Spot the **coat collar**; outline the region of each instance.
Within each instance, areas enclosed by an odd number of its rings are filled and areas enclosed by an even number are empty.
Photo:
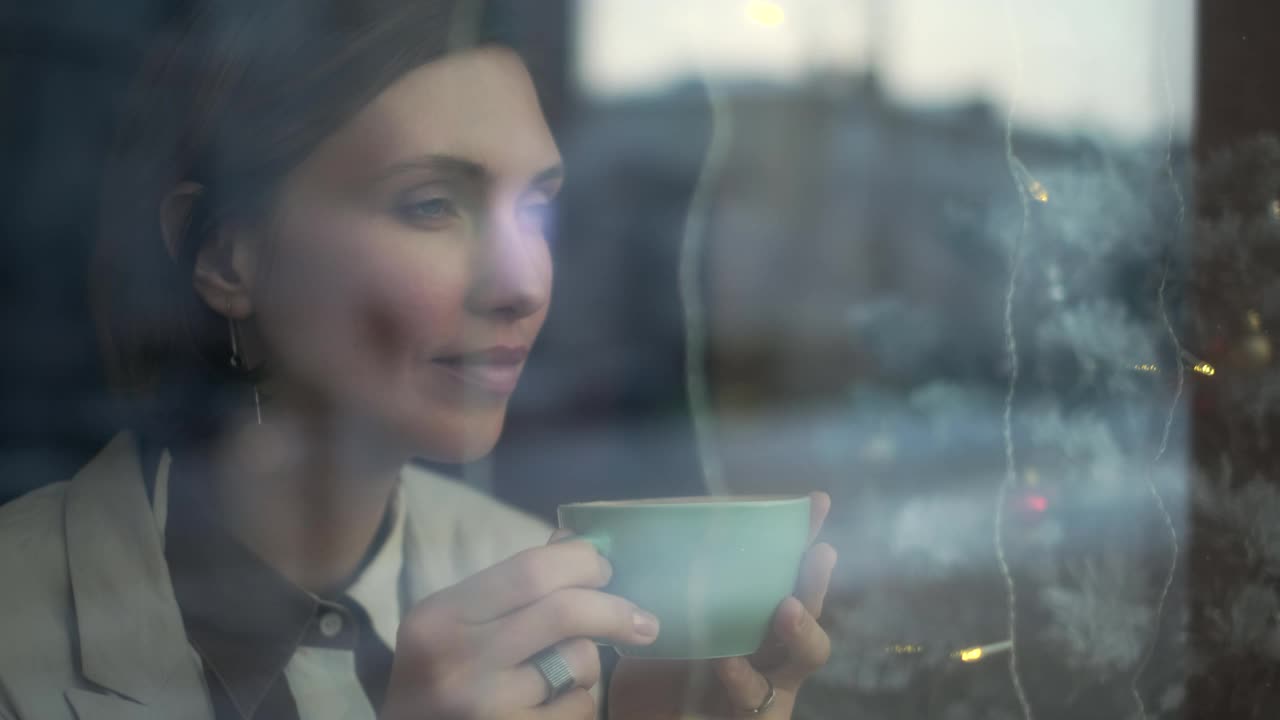
[[[79,637],[82,672],[88,680],[145,706],[157,717],[212,719],[200,669],[188,645],[163,554],[161,537],[146,494],[135,437],[121,432],[70,481],[65,510],[68,565]]]
[[[148,498],[136,437],[126,431],[117,435],[101,452],[74,476],[68,486],[65,512],[68,565],[79,638],[81,669],[87,680],[122,697],[114,698],[84,691],[68,698],[78,709],[128,705],[120,716],[212,720],[213,715],[199,662],[189,645],[163,550],[162,519],[157,517]],[[443,482],[409,464],[402,472],[401,501],[405,505],[404,558],[408,599],[412,604],[456,581],[461,570],[449,553],[440,550],[455,545],[457,528],[437,511],[433,496]]]

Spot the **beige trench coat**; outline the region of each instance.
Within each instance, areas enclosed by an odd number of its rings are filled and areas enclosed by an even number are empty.
[[[198,660],[188,644],[162,551],[162,534],[149,504],[133,437],[121,433],[70,481],[42,488],[0,508],[0,694],[0,717],[9,720],[113,719],[214,720]],[[544,544],[551,530],[544,523],[446,478],[409,466],[402,472],[402,497],[407,513],[405,562],[410,564],[411,591],[416,601],[522,549]]]

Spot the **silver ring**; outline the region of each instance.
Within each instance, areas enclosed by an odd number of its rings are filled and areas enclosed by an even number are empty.
[[[553,647],[540,652],[531,658],[531,662],[548,683],[549,689],[548,702],[576,685],[576,681],[570,667],[565,658]]]
[[[768,691],[766,697],[756,708],[746,711],[746,715],[753,716],[762,714],[771,708],[774,704],[776,697],[775,687],[766,675],[765,679],[768,686]]]

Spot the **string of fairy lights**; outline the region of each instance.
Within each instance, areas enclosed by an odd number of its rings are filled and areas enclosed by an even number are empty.
[[[1011,652],[1013,648],[1013,640],[1002,640],[984,645],[976,645],[952,650],[946,655],[952,660],[967,664],[977,663],[985,659]],[[1035,178],[1023,164],[1014,162],[1013,167],[1029,198],[1041,204],[1048,204],[1050,197],[1048,189],[1042,182]],[[1184,369],[1205,377],[1214,377],[1219,371],[1213,364],[1198,357],[1180,346],[1178,360]],[[885,653],[895,655],[925,655],[926,645],[913,643],[894,643],[884,647]],[[1250,332],[1256,335],[1262,333],[1260,313],[1255,310],[1246,312],[1246,323]],[[1133,365],[1132,370],[1143,373],[1158,374],[1163,372],[1160,364],[1153,362],[1141,362]],[[1273,215],[1280,221],[1280,200],[1274,200],[1270,208]],[[1269,343],[1264,354],[1270,355]],[[1256,348],[1250,348],[1256,354],[1260,354]]]
[[[979,646],[973,646],[952,650],[947,654],[950,659],[969,664],[976,663],[982,660],[1008,652],[1012,649],[1012,641],[1004,640]],[[895,643],[884,647],[885,653],[895,655],[922,655],[926,653],[926,646],[921,644],[904,643]]]
[[[1188,351],[1183,350],[1181,354],[1181,358],[1184,362],[1184,367],[1194,372],[1204,376],[1211,377],[1217,375],[1217,369],[1211,364],[1197,358]],[[1156,363],[1140,363],[1132,366],[1133,370],[1144,373],[1157,374],[1161,372],[1161,367]]]
[[[1039,180],[1035,178],[1023,164],[1017,162],[1013,166],[1029,197],[1042,204],[1048,204],[1050,197],[1047,187]],[[1213,377],[1217,372],[1216,368],[1210,363],[1198,358],[1184,348],[1180,349],[1181,360],[1185,362],[1185,368],[1204,376]],[[1162,368],[1155,362],[1144,362],[1132,365],[1133,370],[1145,373],[1160,373]],[[1260,313],[1251,309],[1245,316],[1251,331],[1260,331],[1261,325]],[[1274,200],[1271,206],[1271,213],[1280,220],[1280,200]]]

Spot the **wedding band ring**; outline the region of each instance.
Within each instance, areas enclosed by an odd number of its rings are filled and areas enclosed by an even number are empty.
[[[775,689],[772,682],[766,675],[765,679],[768,686],[767,696],[756,708],[746,711],[747,716],[756,716],[762,714],[771,708],[774,704],[776,696]]]
[[[574,686],[576,681],[569,665],[562,655],[554,647],[543,651],[534,656],[531,661],[534,666],[545,679],[549,687],[548,701],[552,700]]]

